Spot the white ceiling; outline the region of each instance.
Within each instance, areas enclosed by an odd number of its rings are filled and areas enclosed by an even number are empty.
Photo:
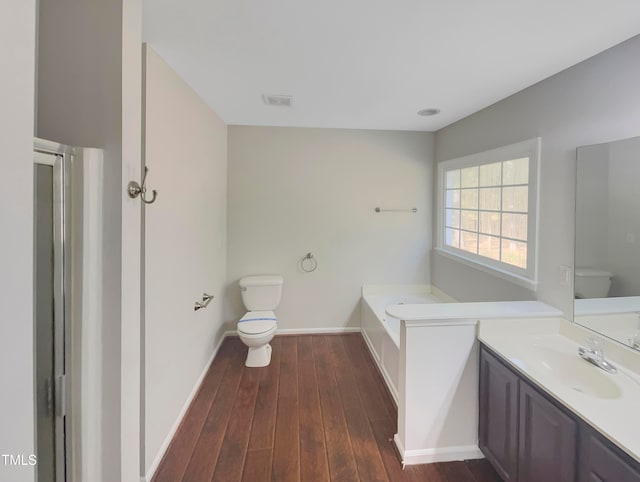
[[[144,38],[203,98],[228,124],[412,130],[433,131],[445,126],[629,38],[640,33],[640,0],[193,0],[144,0]],[[266,106],[261,99],[262,93],[293,95],[293,108]],[[436,117],[418,117],[415,112],[430,106],[443,110]]]

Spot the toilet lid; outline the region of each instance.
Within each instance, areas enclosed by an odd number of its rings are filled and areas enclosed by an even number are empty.
[[[238,331],[245,334],[260,334],[268,331],[274,328],[277,324],[277,320],[273,312],[269,311],[257,311],[246,313],[239,321],[237,327]]]

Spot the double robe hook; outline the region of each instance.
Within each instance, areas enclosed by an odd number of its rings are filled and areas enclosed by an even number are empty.
[[[145,165],[144,173],[141,186],[137,181],[130,181],[127,187],[128,193],[130,198],[135,198],[139,196],[144,204],[150,204],[154,203],[158,194],[156,190],[152,190],[152,196],[151,200],[147,200],[145,196],[147,190],[146,185],[146,179],[148,172],[149,168]]]

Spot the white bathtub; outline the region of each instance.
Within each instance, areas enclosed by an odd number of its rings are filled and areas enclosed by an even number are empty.
[[[398,403],[399,362],[400,332],[400,320],[385,314],[386,307],[393,304],[424,304],[448,302],[452,299],[428,285],[411,285],[409,286],[362,286],[361,321],[362,334],[374,358],[397,405]]]
[[[477,323],[481,320],[547,317],[558,317],[561,313],[538,302],[474,303],[457,303],[437,289],[427,286],[363,286],[361,306],[361,330],[369,349],[398,407],[397,430],[393,440],[404,465],[482,458],[483,454],[478,447],[478,342],[476,338]],[[392,317],[387,314],[391,313],[402,320]]]

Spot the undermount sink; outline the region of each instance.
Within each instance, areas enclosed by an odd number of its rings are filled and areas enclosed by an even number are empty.
[[[578,353],[572,354],[542,345],[530,345],[518,350],[518,357],[510,357],[513,363],[546,379],[553,379],[557,382],[575,391],[601,399],[612,399],[619,398],[622,394],[620,388],[611,378],[612,376],[607,374],[600,369],[579,357]]]

